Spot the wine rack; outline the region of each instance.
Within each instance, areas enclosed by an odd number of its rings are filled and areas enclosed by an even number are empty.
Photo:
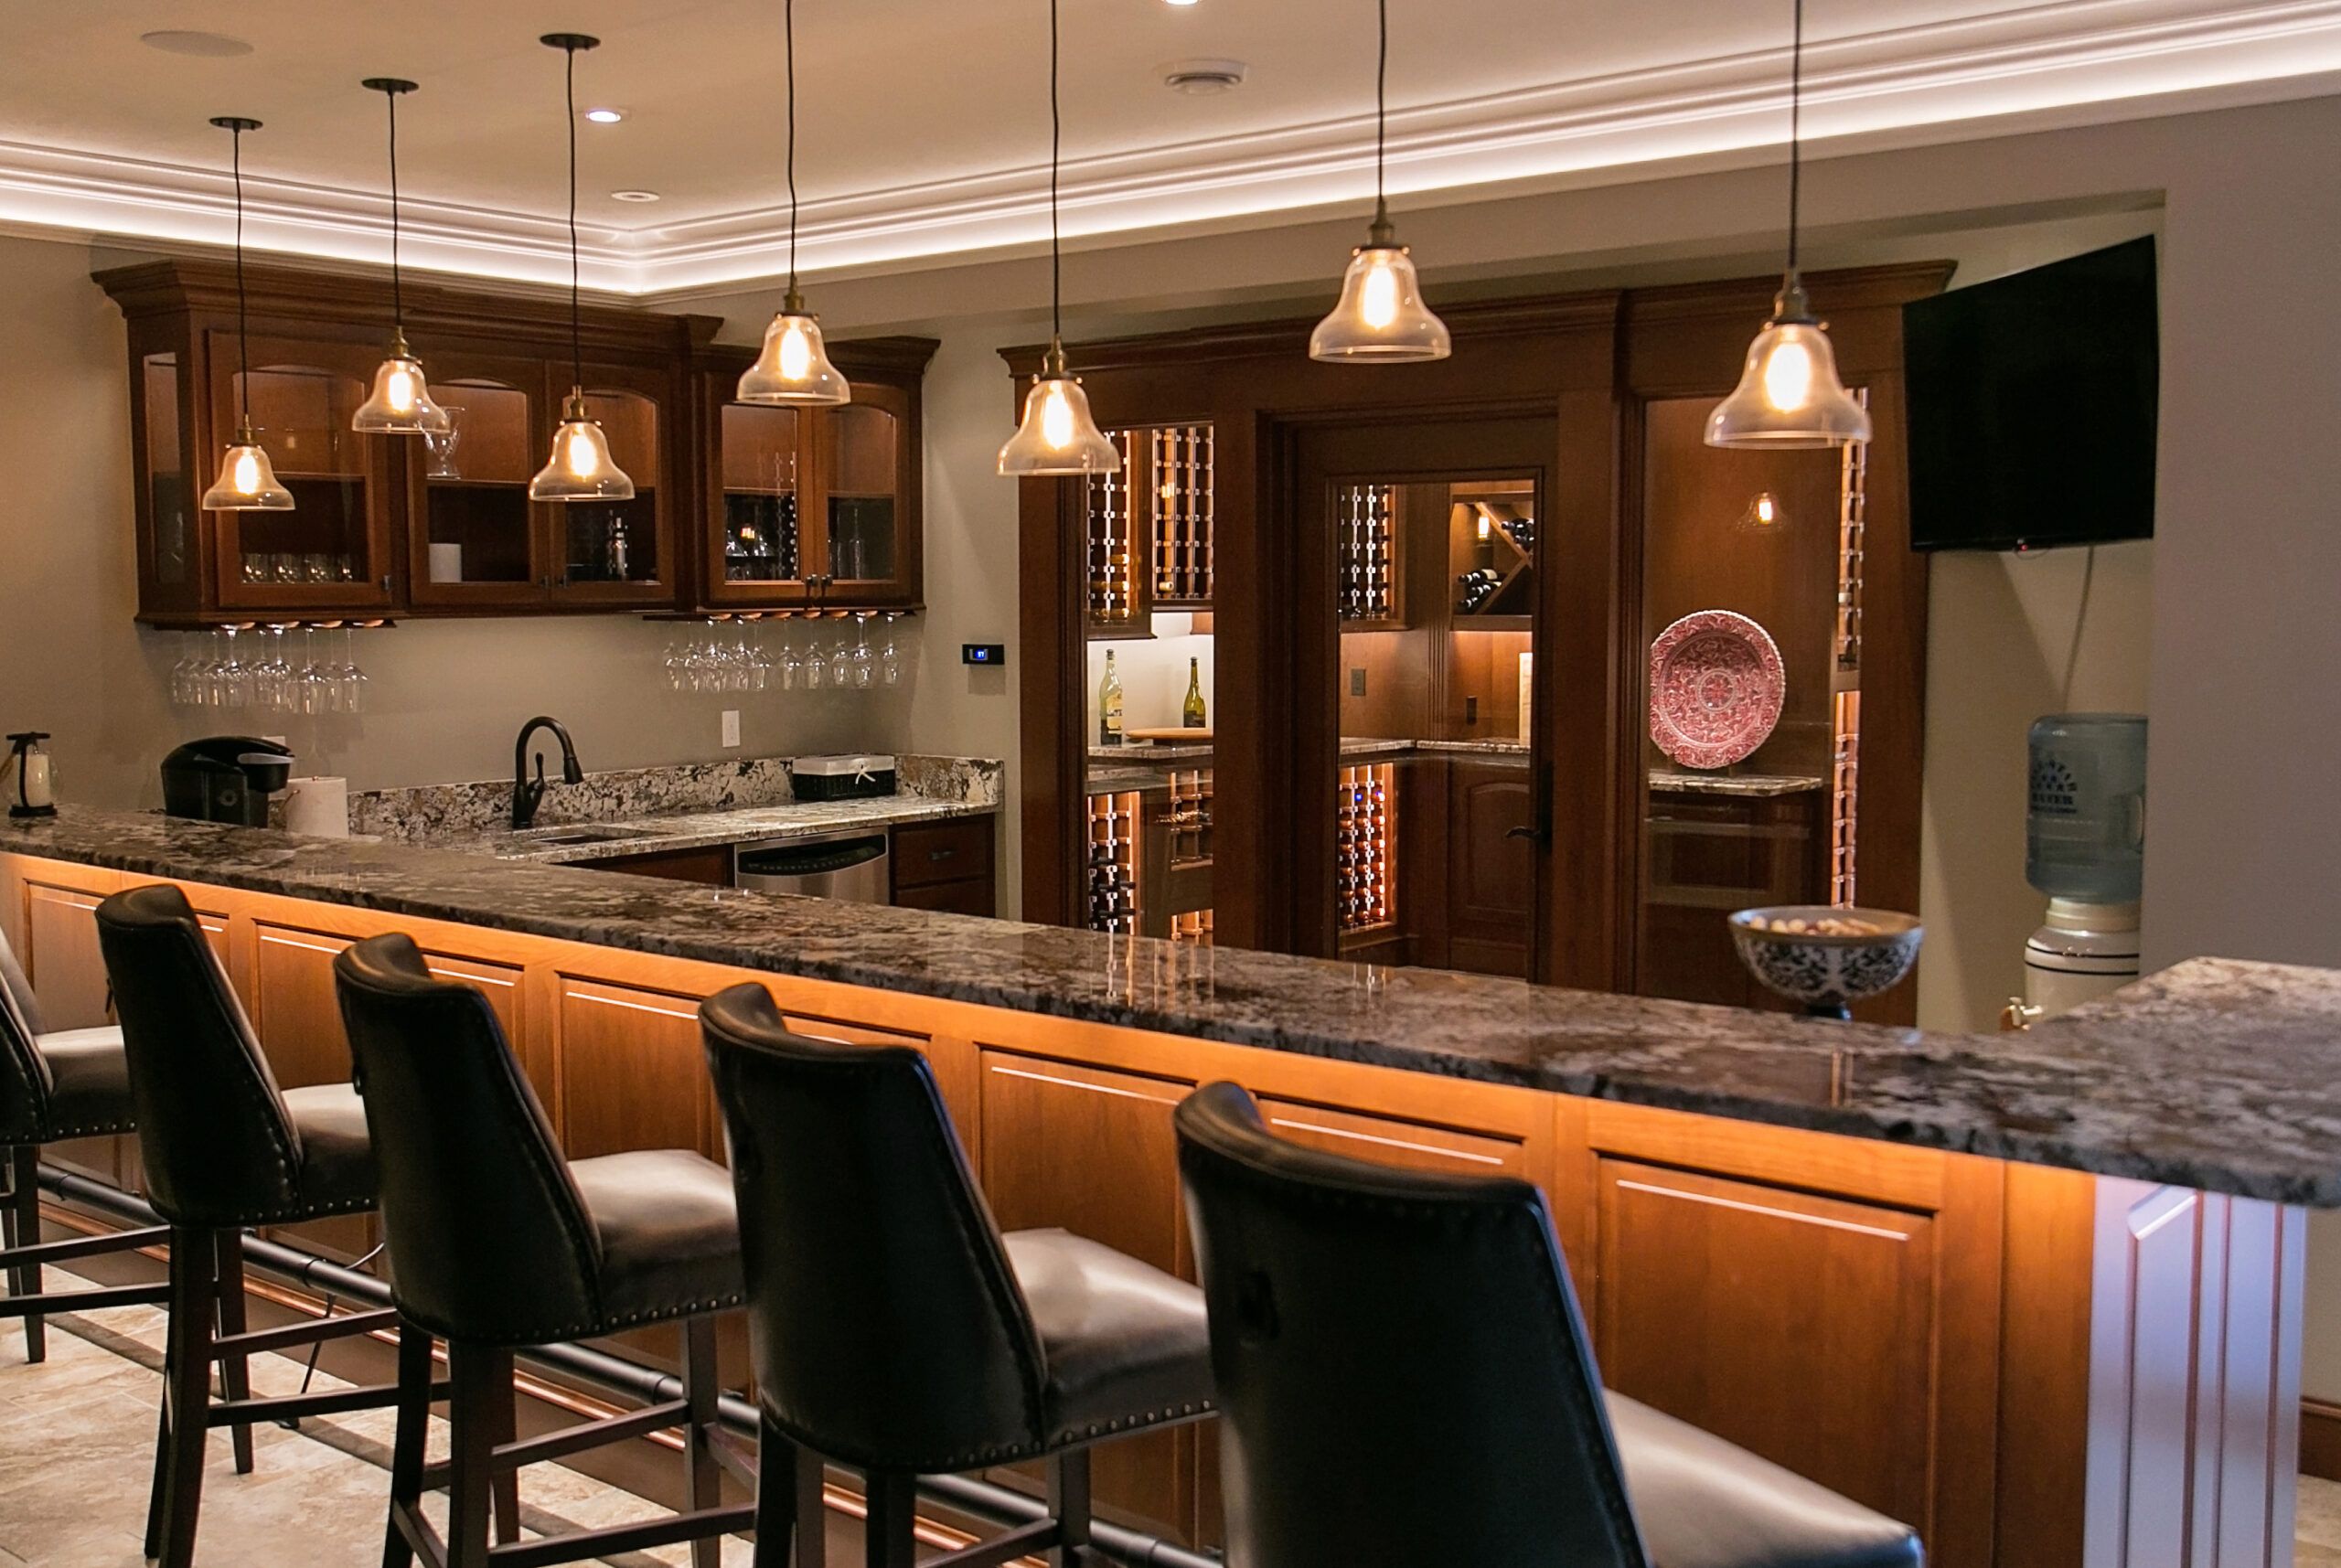
[[[1861,656],[1867,461],[1867,443],[1856,442],[1845,443],[1842,456],[1837,588],[1834,645],[1836,662],[1842,670],[1858,670]],[[1859,388],[1852,394],[1864,408],[1868,406],[1868,389]]]
[[[1119,473],[1090,475],[1085,485],[1088,618],[1094,627],[1144,629],[1145,611],[1138,572],[1140,548],[1136,536],[1139,514],[1131,500],[1136,489],[1145,482],[1138,459],[1143,451],[1138,432],[1120,431],[1106,433],[1123,456]]]
[[[1848,906],[1856,901],[1856,828],[1859,773],[1859,724],[1861,695],[1857,689],[1835,692],[1833,702],[1833,754],[1830,806],[1830,902]]]
[[[1211,425],[1166,426],[1153,431],[1149,439],[1151,508],[1153,527],[1153,592],[1157,605],[1187,607],[1208,606],[1213,600],[1214,500],[1213,439]]]
[[[1339,578],[1339,616],[1343,623],[1388,622],[1397,619],[1395,587],[1395,492],[1389,485],[1348,484],[1337,491],[1336,514]]]
[[[1337,792],[1336,844],[1336,905],[1340,929],[1344,934],[1389,926],[1395,923],[1395,777],[1391,764],[1382,763],[1342,769]]]
[[[1097,931],[1133,933],[1138,929],[1138,870],[1141,797],[1136,791],[1088,796],[1088,846],[1086,905],[1088,928]]]
[[[1207,946],[1213,944],[1213,912],[1208,908],[1173,915],[1170,928],[1170,939],[1175,943],[1183,943]]]
[[[1174,771],[1170,774],[1168,820],[1170,834],[1169,861],[1173,869],[1208,866],[1212,859],[1213,784],[1211,769],[1186,772]]]

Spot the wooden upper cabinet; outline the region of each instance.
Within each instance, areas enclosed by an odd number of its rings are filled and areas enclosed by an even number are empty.
[[[96,273],[128,319],[142,620],[193,626],[223,622],[678,608],[685,578],[682,520],[697,511],[699,425],[689,404],[691,368],[718,320],[595,305],[582,313],[585,395],[637,492],[631,502],[557,507],[529,502],[526,484],[542,464],[574,374],[567,302],[494,294],[408,281],[404,328],[454,430],[451,437],[358,435],[348,427],[384,352],[392,315],[387,282],[250,266],[250,376],[242,370],[234,269],[215,262],[162,261]],[[296,505],[291,512],[208,513],[198,507],[248,397],[260,441]]]
[[[840,608],[917,608],[924,603],[921,379],[935,345],[930,338],[886,338],[829,345],[834,359],[852,386],[852,401],[834,408],[794,409],[738,403],[732,398],[739,376],[754,357],[745,348],[723,347],[701,355],[695,403],[701,437],[701,499],[685,609],[706,612],[828,606]]]

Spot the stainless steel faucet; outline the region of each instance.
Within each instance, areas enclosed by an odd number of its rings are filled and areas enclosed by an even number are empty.
[[[528,774],[529,744],[539,729],[550,729],[558,741],[562,754],[562,780],[572,785],[584,780],[569,732],[560,721],[547,715],[530,719],[522,728],[516,741],[511,827],[517,830],[530,827],[547,786],[543,753],[537,753],[533,781]]]

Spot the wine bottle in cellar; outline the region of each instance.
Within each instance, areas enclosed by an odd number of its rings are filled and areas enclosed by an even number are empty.
[[[1207,727],[1206,704],[1200,687],[1199,658],[1191,656],[1191,678],[1182,707],[1182,724],[1184,728],[1200,730]]]
[[[1105,672],[1099,689],[1099,737],[1101,746],[1117,746],[1123,743],[1123,688],[1117,671],[1114,653],[1109,650],[1106,655]]]

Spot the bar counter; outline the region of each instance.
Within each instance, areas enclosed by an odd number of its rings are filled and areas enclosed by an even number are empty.
[[[2341,976],[2213,959],[2183,965],[2025,1035],[1950,1036],[893,909],[765,895],[399,844],[306,837],[75,808],[52,820],[0,827],[0,917],[57,1029],[102,1022],[109,995],[91,912],[112,891],[157,879],[186,887],[283,1087],[347,1080],[331,961],[349,942],[391,929],[412,933],[438,973],[482,989],[572,1157],[657,1147],[724,1153],[697,1035],[697,1001],[742,979],[763,983],[800,1033],[924,1051],[1000,1224],[1064,1227],[1167,1269],[1192,1275],[1169,1113],[1198,1083],[1242,1082],[1279,1135],[1374,1160],[1528,1180],[1546,1194],[1607,1382],[1919,1528],[1935,1568],[2094,1568],[2172,1562],[2171,1542],[2216,1539],[2199,1563],[2263,1565],[2292,1541],[2307,1206],[2341,1206]],[[1199,1547],[1220,1539],[1214,1447],[1203,1427],[1124,1443],[1099,1456],[1099,1495],[1124,1522]],[[90,1179],[134,1188],[140,1167],[129,1141],[82,1140],[45,1157]],[[347,1259],[375,1240],[362,1219],[294,1239]]]

